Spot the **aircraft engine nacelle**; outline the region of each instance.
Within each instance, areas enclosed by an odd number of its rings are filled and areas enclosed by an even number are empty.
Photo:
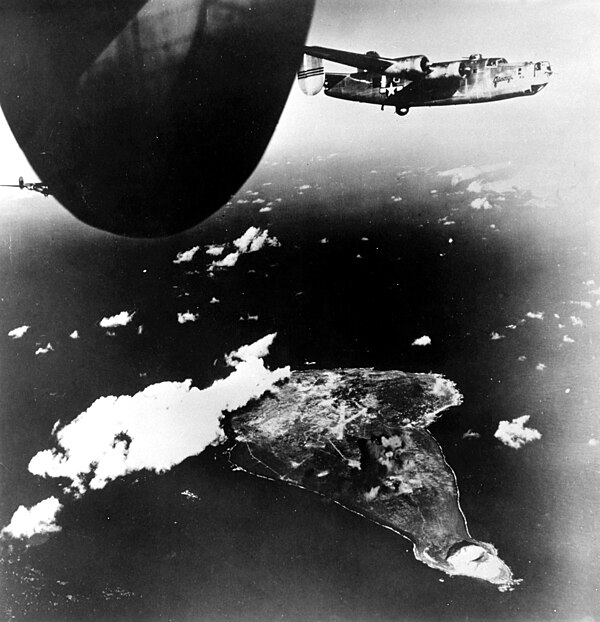
[[[430,66],[428,58],[423,55],[417,55],[413,56],[396,58],[394,64],[389,67],[385,72],[386,75],[412,80],[425,77],[430,72]]]
[[[462,61],[453,61],[448,63],[443,63],[431,65],[430,72],[425,78],[429,80],[464,78],[469,72],[470,68]]]

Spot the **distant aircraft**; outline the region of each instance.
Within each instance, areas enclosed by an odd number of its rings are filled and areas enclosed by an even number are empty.
[[[0,0],[0,105],[13,134],[37,175],[52,189],[52,195],[77,218],[93,226],[122,235],[146,237],[171,235],[196,225],[223,206],[253,172],[273,134],[299,67],[315,0],[46,0]]]
[[[48,197],[50,193],[47,185],[40,182],[24,182],[24,178],[21,176],[19,179],[18,184],[0,184],[0,187],[17,187],[21,189],[26,189],[38,192],[42,194],[46,197]]]
[[[317,95],[324,87],[326,95],[347,100],[394,107],[398,115],[403,116],[413,107],[467,104],[493,101],[535,94],[546,86],[552,73],[551,67],[548,61],[510,63],[504,58],[497,57],[483,58],[481,54],[473,54],[461,60],[430,63],[427,57],[419,55],[396,58],[386,58],[373,51],[362,54],[320,47],[305,47],[304,61],[297,75],[301,90],[308,95]],[[325,73],[322,59],[356,67],[357,71],[353,73]]]

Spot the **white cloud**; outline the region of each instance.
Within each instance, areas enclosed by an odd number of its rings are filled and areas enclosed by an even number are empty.
[[[482,175],[502,169],[506,168],[506,165],[502,164],[496,164],[494,165],[490,165],[478,167],[470,166],[465,166],[451,169],[444,171],[438,172],[438,176],[447,177],[451,177],[451,185],[455,186],[464,181],[477,178]]]
[[[587,301],[577,301],[571,300],[570,303],[576,305],[578,305],[584,308],[589,310],[593,308],[593,306],[591,302]]]
[[[49,343],[44,347],[38,347],[35,352],[35,355],[44,355],[52,351],[54,351],[54,349],[51,343]]]
[[[487,192],[491,192],[499,194],[506,193],[508,192],[513,193],[518,190],[514,180],[508,179],[503,180],[499,180],[491,182],[487,182],[483,184],[483,190]]]
[[[541,438],[540,432],[533,428],[524,427],[530,417],[528,414],[521,417],[513,419],[512,422],[506,421],[500,421],[498,428],[494,435],[498,439],[507,446],[518,449],[527,443]]]
[[[328,238],[322,238],[320,241],[321,244],[327,244],[329,242]]]
[[[200,248],[199,246],[195,246],[187,250],[178,253],[175,260],[173,260],[173,264],[178,264],[191,261],[196,253]]]
[[[432,342],[430,337],[426,335],[423,336],[418,338],[413,341],[411,345],[416,346],[426,346],[431,345]]]
[[[477,177],[481,174],[481,170],[472,166],[465,166],[463,167],[455,168],[444,171],[438,172],[438,176],[447,177],[451,177],[451,185],[453,186],[457,185],[461,182]]]
[[[525,355],[521,355],[518,357],[518,361],[522,362],[528,359],[527,358]]]
[[[18,339],[24,336],[29,329],[31,327],[27,325],[23,325],[23,326],[10,330],[7,335],[13,339]]]
[[[215,268],[226,268],[235,266],[240,255],[238,251],[227,254],[222,260],[214,261],[211,263],[208,269],[211,270]]]
[[[532,312],[531,311],[526,313],[526,317],[532,319],[538,319],[542,320],[544,317],[544,311],[540,311]]]
[[[237,250],[230,253],[220,260],[212,262],[208,267],[208,271],[211,272],[216,268],[227,268],[235,266],[240,256],[243,254],[256,252],[262,249],[265,245],[274,246],[281,246],[276,237],[269,237],[268,229],[262,230],[256,227],[249,227],[243,235],[233,241],[233,244]]]
[[[259,212],[264,213],[272,211],[272,207],[268,206],[267,206],[260,208]]]
[[[185,311],[187,312],[179,313],[177,315],[178,323],[183,324],[189,322],[194,322],[199,318],[198,314],[191,313],[190,311]]]
[[[570,316],[570,319],[572,326],[584,327],[584,323],[583,321],[580,317],[576,316]]]
[[[226,246],[222,245],[220,245],[212,244],[207,246],[206,250],[206,254],[213,256],[220,256],[223,252]]]
[[[56,497],[49,497],[28,509],[22,505],[15,511],[10,522],[0,533],[3,536],[9,536],[16,539],[26,538],[30,538],[37,534],[46,534],[60,531],[61,529],[56,523],[56,516],[63,506]]]
[[[113,316],[102,318],[99,323],[100,327],[105,328],[112,328],[120,326],[124,326],[130,323],[134,316],[135,312],[130,313],[127,311],[123,311]]]
[[[128,395],[101,397],[70,423],[54,431],[55,447],[38,452],[28,464],[31,474],[56,478],[67,478],[71,483],[64,491],[79,495],[90,489],[100,489],[117,477],[144,469],[161,472],[202,451],[209,445],[223,440],[224,434],[220,425],[223,412],[236,410],[274,388],[277,383],[290,377],[289,366],[271,371],[265,367],[261,357],[275,338],[273,334],[227,355],[236,368],[228,377],[216,381],[209,387],[202,390],[192,386],[192,381],[157,383],[132,396]]]
[[[463,439],[478,439],[480,438],[480,434],[470,429],[469,428],[462,436]]]
[[[562,341],[566,343],[574,343],[575,341],[575,340],[571,338],[567,335],[564,335]]]
[[[77,330],[75,330],[68,336],[72,339],[79,339],[79,334]]]
[[[200,499],[199,496],[186,489],[186,490],[181,492],[180,494],[185,497],[189,499],[199,500]]]
[[[269,354],[269,350],[275,338],[277,333],[272,333],[264,337],[249,345],[245,345],[225,356],[225,360],[228,366],[236,367],[239,362],[248,360],[254,358],[263,358]]]
[[[478,194],[479,193],[483,191],[484,185],[481,181],[477,180],[476,180],[472,182],[471,182],[467,188],[467,191],[470,192]]]
[[[543,363],[542,364],[541,362],[536,365],[536,370],[541,371],[545,370],[547,366]]]
[[[279,246],[279,242],[275,237],[269,239],[268,230],[262,230],[256,227],[250,227],[243,235],[236,239],[233,243],[238,249],[240,253],[246,253],[255,252],[261,249],[266,244],[273,246]]]
[[[600,441],[597,439],[593,437],[589,439],[588,444],[590,446],[595,447],[599,445],[600,445]]]
[[[495,331],[490,334],[490,340],[500,340],[504,338],[506,336]]]
[[[221,301],[215,297],[212,297],[210,301],[208,302],[211,304],[217,304]]]
[[[311,188],[311,185],[307,184],[304,184],[300,186],[299,185],[298,190],[299,190],[303,191]],[[373,172],[372,170],[371,172]]]
[[[487,199],[488,198],[482,197],[481,197],[474,199],[470,204],[472,208],[477,209],[481,209],[483,208],[485,210],[492,209],[492,206]]]

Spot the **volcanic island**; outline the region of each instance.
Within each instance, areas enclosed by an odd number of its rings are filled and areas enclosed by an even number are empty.
[[[462,397],[453,382],[438,374],[412,373],[366,369],[293,371],[285,383],[232,414],[226,425],[232,443],[228,457],[235,468],[317,493],[360,515],[392,530],[410,540],[417,559],[450,575],[463,575],[488,581],[504,591],[518,583],[508,566],[500,559],[493,545],[472,539],[460,506],[456,479],[437,441],[427,429],[445,410],[462,403]]]

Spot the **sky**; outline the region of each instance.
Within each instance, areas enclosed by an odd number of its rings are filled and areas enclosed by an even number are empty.
[[[464,0],[448,2],[437,0],[326,0],[318,1],[307,43],[359,52],[374,50],[385,56],[424,54],[433,62],[460,58],[479,51],[485,56],[504,56],[510,61],[549,60],[555,72],[549,86],[535,97],[469,106],[412,109],[407,117],[399,118],[390,107],[382,113],[377,106],[340,101],[324,96],[306,97],[294,86],[267,155],[278,156],[282,153],[351,152],[358,154],[381,151],[396,158],[399,162],[451,166],[461,157],[467,163],[498,158],[524,159],[551,160],[559,153],[561,166],[581,159],[582,149],[588,162],[600,163],[599,135],[596,103],[600,95],[600,81],[590,65],[600,56],[600,41],[597,36],[600,19],[600,3],[582,0]],[[326,70],[339,72],[347,69],[342,64],[326,63]]]

